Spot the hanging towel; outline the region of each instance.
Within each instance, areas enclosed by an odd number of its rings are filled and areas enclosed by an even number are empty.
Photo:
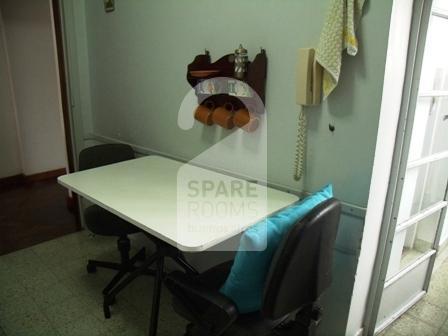
[[[342,61],[342,51],[347,48],[347,53],[352,56],[356,56],[358,49],[358,41],[355,34],[356,28],[362,15],[362,11],[365,0],[330,0],[331,4],[320,38],[318,47],[316,53],[316,59],[324,69],[323,78],[323,96],[325,100],[338,84]]]

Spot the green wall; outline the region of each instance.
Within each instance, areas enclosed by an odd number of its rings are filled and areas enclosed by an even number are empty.
[[[330,181],[334,184],[336,196],[345,202],[365,209],[367,202],[378,126],[392,1],[368,1],[359,34],[361,50],[356,58],[345,56],[340,84],[332,96],[322,105],[308,110],[308,150],[305,180],[297,184],[292,178],[296,139],[298,107],[295,103],[295,72],[297,48],[316,46],[329,0],[116,0],[116,11],[109,14],[104,13],[103,0],[63,0],[71,82],[72,114],[75,125],[75,136],[79,150],[90,133],[127,142],[174,156],[191,159],[207,149],[226,134],[215,128],[205,129],[200,124],[188,131],[181,130],[177,123],[179,106],[190,88],[185,79],[187,64],[207,47],[214,59],[232,51],[242,42],[253,57],[261,47],[265,48],[269,59],[266,103],[268,119],[268,177],[270,182],[298,190],[313,191]],[[355,274],[364,221],[362,209],[355,213],[344,213],[338,234],[333,285],[323,298],[326,312],[320,334],[344,335]],[[331,123],[337,128],[332,134],[327,127]]]
[[[269,58],[267,88],[268,132],[268,176],[270,181],[297,189],[314,190],[329,181],[334,183],[337,196],[345,201],[362,207],[366,207],[379,116],[391,5],[391,1],[376,1],[366,5],[366,13],[359,34],[361,43],[360,54],[355,58],[345,57],[341,82],[333,96],[321,106],[309,110],[309,137],[307,170],[303,186],[292,179],[298,107],[295,103],[295,69],[297,48],[316,46],[329,1],[303,0],[226,0],[190,0],[186,1],[170,0],[116,0],[116,11],[110,14],[104,12],[102,0],[85,1],[87,45],[78,45],[81,54],[87,46],[88,59],[81,64],[90,64],[90,81],[80,86],[90,85],[91,96],[82,96],[91,106],[94,133],[119,139],[173,155],[191,158],[211,146],[220,137],[211,131],[205,132],[199,124],[189,131],[182,131],[177,124],[178,108],[189,87],[185,79],[186,65],[207,47],[214,59],[232,51],[241,41],[253,57],[262,45],[266,50]],[[328,123],[334,124],[337,130],[332,134],[328,129]]]

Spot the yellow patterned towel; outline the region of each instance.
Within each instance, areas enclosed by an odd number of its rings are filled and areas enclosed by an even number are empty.
[[[356,28],[362,15],[362,11],[365,0],[330,0],[331,4],[320,38],[319,44],[316,53],[316,59],[324,69],[323,80],[323,96],[325,100],[338,84],[340,74],[342,59],[342,51],[347,48],[347,53],[352,56],[356,55],[358,50],[358,41],[355,34]]]

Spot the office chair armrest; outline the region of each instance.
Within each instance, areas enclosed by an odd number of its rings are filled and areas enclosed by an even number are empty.
[[[222,334],[238,317],[238,312],[236,306],[232,301],[217,290],[211,289],[206,286],[194,276],[178,271],[168,274],[165,280],[166,285],[176,299],[180,301],[184,309],[188,310],[188,314],[193,323],[202,327],[204,334],[218,336]]]

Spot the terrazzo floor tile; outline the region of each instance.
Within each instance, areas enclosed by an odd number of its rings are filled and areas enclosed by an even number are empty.
[[[102,290],[114,275],[115,271],[99,268],[95,274],[86,274],[86,263],[88,259],[119,261],[115,239],[93,236],[85,232],[79,232],[23,250],[0,257],[0,336],[38,336],[42,335],[55,336],[139,336],[147,333],[151,308],[153,278],[146,276],[139,277],[118,295],[116,304],[112,306],[112,319],[104,319],[102,307]],[[448,263],[444,262],[438,269],[431,284],[429,294],[408,313],[380,335],[382,336],[448,336],[448,322],[444,322],[448,317]],[[176,314],[171,307],[171,296],[167,290],[163,288],[161,301],[158,336],[178,336],[183,334],[187,322]]]
[[[117,299],[120,300],[127,299],[132,305],[134,307],[143,314],[149,313],[151,305],[152,299],[153,279],[148,276],[141,276],[135,280],[118,295]]]
[[[448,336],[448,319],[444,324],[439,331],[438,336]]]
[[[112,318],[106,320],[103,315],[101,291],[115,274],[115,271],[99,268],[95,274],[86,274],[86,264],[88,259],[120,261],[115,238],[93,236],[84,232],[79,232],[0,257],[0,336],[22,335],[81,336],[126,335],[132,336],[145,335],[149,324],[149,317],[153,278],[145,276],[140,278],[129,288],[118,296],[116,305],[112,307]],[[161,335],[177,336],[183,333],[184,325],[180,325],[175,332],[171,322],[167,331],[162,331]]]
[[[408,315],[404,315],[393,325],[392,329],[398,333],[405,336],[436,336],[438,332],[438,329],[431,326],[427,324]]]
[[[56,285],[59,281],[54,274],[52,274],[48,269],[38,268],[40,269],[31,270],[26,275],[25,273],[19,281],[26,288],[31,291],[38,291],[47,286]]]
[[[12,325],[22,319],[26,319],[30,316],[41,313],[40,309],[32,298],[27,292],[22,292],[25,294],[18,296],[13,296],[1,298],[0,311],[0,326],[5,327],[3,326]]]
[[[51,322],[57,328],[76,321],[91,314],[92,314],[93,306],[85,302],[83,298],[77,297],[73,297],[67,300],[66,300],[59,304],[47,307],[42,308],[42,310],[47,317]]]
[[[22,297],[27,295],[27,290],[20,282],[16,281],[15,282],[1,283],[0,284],[0,299],[2,303],[9,300],[11,298],[13,299],[18,297]]]
[[[427,302],[440,308],[445,309],[448,307],[448,286],[447,284],[447,288],[443,288],[443,286],[441,286],[437,287],[433,286],[430,288],[428,293],[423,300],[423,302]]]
[[[49,241],[32,246],[30,249],[39,256],[41,257],[45,257],[54,256],[62,251],[62,249],[64,246],[59,239],[55,239]]]
[[[448,311],[445,310],[439,307],[435,306],[430,303],[426,302],[422,302],[417,304],[412,308],[408,311],[408,314],[418,319],[423,321],[432,326],[438,329],[442,326],[448,317]]]
[[[58,280],[63,281],[67,279],[75,277],[86,272],[86,267],[88,258],[72,258],[64,262],[48,265],[49,270]]]
[[[2,313],[2,318],[0,321],[0,323],[3,329],[8,336],[13,335],[50,335],[54,328],[50,320],[38,309],[30,309],[30,307],[26,308],[24,306],[24,309],[13,314],[6,315]]]
[[[73,321],[58,326],[57,330],[60,336],[108,336],[108,330],[105,324],[101,320],[96,317],[91,315],[83,316],[83,317]]]
[[[37,305],[43,308],[51,306],[55,306],[62,303],[75,296],[68,286],[61,282],[45,286],[44,286],[38,290],[30,293]]]
[[[128,301],[122,300],[118,300],[111,308],[111,315],[112,315],[110,319],[105,319],[102,315],[102,309],[100,312],[100,318],[104,321],[104,325],[111,331],[121,332],[128,331],[132,331],[137,334],[144,335],[146,330],[149,323],[149,314],[145,314],[139,311],[131,305]]]
[[[404,336],[398,333],[398,332],[391,328],[389,328],[379,334],[377,335],[380,336]]]
[[[31,248],[27,248],[15,252],[0,256],[0,269],[2,269],[2,266],[13,267],[20,265],[30,265],[40,261],[39,257],[34,252]]]
[[[101,270],[94,274],[89,274],[84,270],[79,274],[62,280],[65,285],[76,295],[83,297],[87,300],[98,303],[102,303],[103,299],[102,291],[104,288],[116,273],[110,270]]]
[[[0,285],[13,285],[21,282],[25,279],[29,277],[29,275],[34,273],[45,267],[45,265],[41,263],[41,261],[37,255],[30,249],[26,249],[13,253],[1,256],[0,259]]]
[[[77,245],[85,244],[89,239],[93,238],[97,240],[96,237],[86,230],[70,234],[68,234],[59,238],[58,239],[59,243],[64,246],[69,246],[79,244]]]
[[[428,293],[425,297],[384,331],[379,336],[404,336],[413,335],[424,336],[429,335],[448,336],[448,259],[441,261],[437,261],[438,267],[434,269]]]

